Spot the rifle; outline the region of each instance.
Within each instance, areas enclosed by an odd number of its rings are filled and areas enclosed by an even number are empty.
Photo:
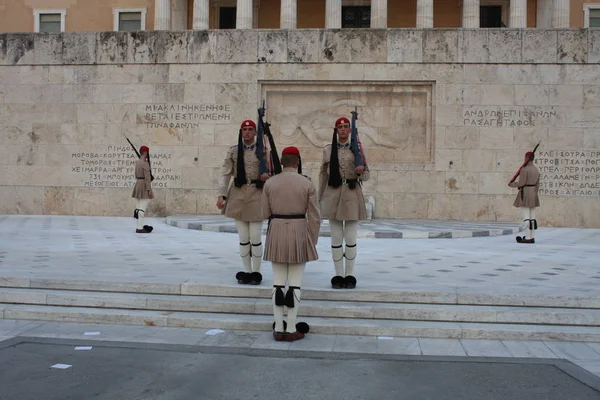
[[[141,156],[137,149],[123,132],[123,135],[126,139],[134,151],[138,158],[138,160]],[[151,168],[150,168],[150,172],[151,180],[152,181],[155,179],[151,171]],[[150,163],[150,157],[148,153],[148,160],[147,160],[150,167],[151,167],[151,166]]]
[[[527,159],[521,166],[512,178],[509,183],[509,184],[515,181],[516,179],[519,175],[522,169],[525,165],[531,161],[530,157],[527,158]],[[534,148],[532,152],[532,155],[534,155],[541,142],[541,139],[538,143]]]
[[[357,107],[355,107],[355,110],[351,112],[352,116],[351,127],[351,148],[355,156],[355,167],[362,166],[366,167],[366,159],[365,159],[362,145],[359,140],[356,124],[356,120],[358,119]]]
[[[261,161],[264,150],[264,140],[263,135],[266,135],[269,142],[269,146],[271,154],[271,165],[269,165],[270,168],[276,175],[282,172],[281,164],[277,152],[273,136],[270,130],[270,124],[263,120],[265,112],[265,102],[263,99],[263,104],[261,108],[258,109],[258,120],[257,155]],[[260,175],[268,170],[265,164],[264,171],[259,163]],[[259,146],[261,146],[260,152],[259,156]]]

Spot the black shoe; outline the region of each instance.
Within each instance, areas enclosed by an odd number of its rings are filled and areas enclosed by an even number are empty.
[[[524,239],[519,243],[531,243],[531,244],[535,243],[535,239],[531,238],[533,239]]]
[[[521,243],[524,238],[525,237],[517,236],[516,239],[517,242],[520,243]]]
[[[239,284],[246,284],[250,283],[250,275],[252,274],[242,271],[241,271],[236,274],[236,278]]]
[[[331,282],[332,288],[336,289],[340,289],[345,288],[345,279],[341,276],[334,276],[331,280]]]
[[[357,281],[355,277],[351,275],[349,275],[344,278],[345,288],[354,289],[356,286]]]
[[[148,225],[144,225],[143,228],[149,233],[153,231],[153,227]]]
[[[249,274],[249,283],[253,285],[259,285],[262,281],[262,274],[258,272],[253,272]]]

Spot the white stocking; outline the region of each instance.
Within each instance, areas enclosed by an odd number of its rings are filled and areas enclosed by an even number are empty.
[[[531,209],[527,207],[520,207],[521,211],[521,215],[522,217],[524,230],[525,234],[525,238],[528,239],[530,238],[530,225],[531,213]]]
[[[331,245],[332,257],[334,262],[335,272],[336,276],[344,276],[344,271],[343,262],[344,252],[342,246],[344,234],[343,231],[343,221],[333,220],[329,220],[330,227],[331,233]]]
[[[287,330],[288,333],[292,333],[296,332],[296,321],[300,304],[302,280],[304,275],[305,263],[300,264],[288,264],[287,270],[288,272],[288,279],[289,287],[288,292],[293,290],[294,304],[293,308],[288,307]]]
[[[533,229],[530,230],[530,238],[533,239],[535,238],[535,232],[537,228],[537,222],[535,214],[535,208],[530,208],[530,219],[533,220]]]
[[[235,220],[238,233],[239,237],[239,245],[240,255],[242,259],[244,270],[244,272],[250,273],[252,272],[251,263],[251,247],[250,238],[249,223],[244,221]]]
[[[145,213],[146,210],[149,202],[149,199],[137,199],[137,201],[136,208],[138,212],[137,229],[141,230],[142,228],[143,230],[143,221]]]
[[[345,221],[344,233],[345,245],[345,249],[344,254],[346,259],[345,266],[345,276],[352,275],[354,270],[355,263],[357,252],[357,239],[358,221]]]
[[[272,262],[273,272],[273,286],[272,301],[274,309],[275,327],[275,332],[284,332],[283,317],[284,309],[284,305],[276,305],[276,292],[280,289],[283,293],[280,294],[281,297],[285,297],[285,292],[283,291],[288,277],[288,269],[287,264],[284,264]]]
[[[262,228],[263,222],[262,221],[258,222],[249,222],[249,238],[252,245],[252,250],[251,250],[253,269],[254,272],[260,272],[263,253],[263,249],[261,239]]]

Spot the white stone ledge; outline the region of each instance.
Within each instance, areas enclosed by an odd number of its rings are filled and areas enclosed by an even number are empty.
[[[226,64],[237,63],[252,64],[271,63],[418,63],[510,64],[515,63],[540,64],[583,64],[600,62],[600,31],[585,29],[332,29],[302,29],[298,30],[243,30],[110,32],[26,33],[0,33],[0,65],[83,65],[106,64]]]

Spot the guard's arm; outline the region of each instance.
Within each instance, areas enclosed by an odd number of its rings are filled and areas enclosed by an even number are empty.
[[[307,214],[309,233],[313,241],[313,244],[317,245],[319,233],[321,221],[321,217],[319,204],[317,199],[317,195],[315,186],[311,183],[308,194],[308,205]]]
[[[220,183],[218,191],[219,196],[223,197],[227,196],[229,186],[231,178],[233,174],[234,162],[231,151],[232,150],[228,151],[221,168],[221,176]]]

